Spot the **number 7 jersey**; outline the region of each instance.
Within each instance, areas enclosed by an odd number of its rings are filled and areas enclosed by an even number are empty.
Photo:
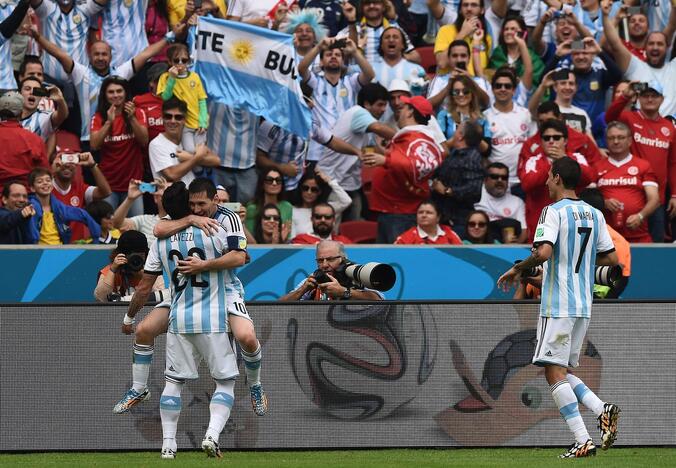
[[[159,275],[164,271],[169,274],[171,281],[171,305],[168,331],[172,333],[187,334],[228,332],[227,314],[226,277],[227,270],[207,271],[194,275],[186,276],[178,271],[178,261],[193,256],[208,260],[220,257],[228,252],[228,240],[225,230],[219,228],[217,233],[208,237],[198,228],[191,226],[167,238],[154,241],[149,252],[144,269],[145,273]]]
[[[602,213],[581,200],[563,199],[544,208],[540,217],[534,237],[534,247],[547,242],[553,247],[552,255],[544,265],[540,313],[542,317],[562,318],[567,317],[590,318],[591,312],[595,262],[597,254],[613,252],[614,247]]]

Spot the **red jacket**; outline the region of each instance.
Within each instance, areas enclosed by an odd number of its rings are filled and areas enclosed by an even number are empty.
[[[37,135],[23,128],[19,122],[10,120],[0,122],[0,191],[2,191],[5,183],[12,180],[18,180],[28,187],[28,174],[36,167],[50,168],[43,140]]]
[[[439,225],[444,235],[439,235],[436,240],[432,240],[428,237],[421,237],[416,225],[403,233],[395,240],[394,244],[400,244],[415,245],[422,244],[445,245],[461,245],[462,241],[458,235],[448,226],[443,225]]]
[[[589,135],[578,131],[568,126],[568,136],[566,148],[567,153],[571,154],[578,153],[583,155],[589,165],[594,165],[604,157],[601,153],[598,148]],[[531,157],[539,154],[543,152],[542,143],[539,133],[537,133],[524,142],[519,155],[518,170],[520,170],[522,165]]]
[[[385,213],[410,214],[415,213],[420,202],[429,198],[430,192],[428,181],[443,159],[442,150],[435,142],[426,126],[417,125],[407,127],[399,131],[394,137],[387,148],[385,165],[375,169],[373,177],[370,207],[373,211]]]
[[[654,120],[648,119],[640,110],[634,111],[625,110],[625,107],[629,101],[624,95],[620,95],[617,99],[613,101],[607,110],[605,117],[607,122],[618,120],[628,125],[632,133],[632,143],[630,149],[630,153],[649,162],[656,176],[659,188],[661,204],[665,204],[667,181],[671,190],[670,196],[676,196],[676,129],[668,119],[660,117]]]
[[[550,159],[542,153],[537,155],[530,157],[518,171],[518,175],[521,182],[521,185],[526,194],[526,219],[528,230],[532,240],[543,208],[551,203],[546,183],[551,165]],[[568,156],[575,160],[580,164],[582,172],[580,184],[577,189],[582,189],[596,180],[596,174],[594,169],[590,166],[582,155],[577,153],[571,154],[569,152]]]
[[[314,245],[318,243],[323,239],[313,234],[309,233],[302,233],[304,234],[299,234],[292,239],[290,243],[295,244]],[[340,242],[344,244],[353,244],[352,240],[342,235],[334,234],[325,240],[331,240]]]

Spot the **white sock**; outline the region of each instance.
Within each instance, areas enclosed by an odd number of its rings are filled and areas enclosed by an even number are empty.
[[[579,412],[579,408],[577,399],[568,380],[563,380],[553,384],[550,388],[554,400],[562,416],[573,433],[577,442],[582,443],[586,442],[590,437],[588,433],[583,420]]]
[[[567,379],[571,386],[579,402],[580,402],[597,416],[598,416],[603,412],[604,406],[604,402],[592,391],[584,383],[581,379],[574,375],[569,373]]]
[[[251,387],[256,384],[260,384],[262,353],[260,343],[258,343],[258,347],[253,353],[249,353],[242,348],[241,351],[245,366],[245,371],[247,378],[247,382],[250,388]]]
[[[162,425],[163,437],[163,443],[162,448],[169,448],[175,451],[177,450],[176,435],[178,422],[181,409],[181,392],[183,384],[167,380],[164,390],[160,399],[160,413]]]
[[[234,401],[234,392],[235,380],[216,382],[216,388],[210,403],[210,419],[208,428],[206,432],[206,436],[210,436],[217,442],[222,431],[229,418]]]
[[[154,350],[154,345],[143,345],[134,343],[133,350],[132,379],[132,387],[137,393],[142,393],[147,387]]]

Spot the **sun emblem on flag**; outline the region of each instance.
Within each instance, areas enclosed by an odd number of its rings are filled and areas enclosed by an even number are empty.
[[[232,43],[230,50],[230,54],[231,58],[239,64],[243,65],[247,65],[253,58],[254,51],[253,49],[253,45],[250,41],[244,40],[238,40]]]

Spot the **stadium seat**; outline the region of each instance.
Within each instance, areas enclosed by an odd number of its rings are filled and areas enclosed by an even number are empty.
[[[415,49],[420,55],[422,60],[421,65],[429,75],[434,75],[436,72],[436,60],[434,52],[434,45],[419,47]]]
[[[347,221],[341,223],[339,228],[340,234],[346,236],[354,242],[360,244],[366,244],[375,242],[377,235],[377,223],[374,221]]]

